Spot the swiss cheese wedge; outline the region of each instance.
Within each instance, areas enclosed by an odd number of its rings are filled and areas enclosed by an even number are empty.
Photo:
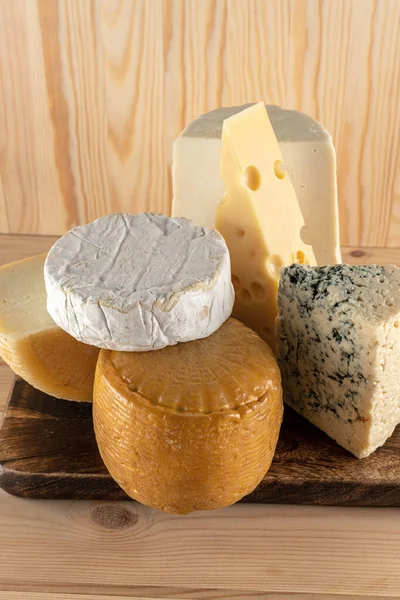
[[[263,103],[259,103],[248,108],[224,121],[222,133],[221,176],[226,194],[216,210],[216,227],[226,240],[231,258],[232,279],[236,292],[233,315],[253,329],[274,348],[275,344],[274,328],[277,311],[277,296],[280,267],[296,263],[316,265],[316,261],[311,247],[301,239],[304,222],[295,192],[283,163],[281,151]]]
[[[44,283],[44,262],[47,255],[43,254],[5,265],[0,268],[0,355],[16,373],[37,389],[59,398],[80,401],[91,401],[96,363],[99,349],[79,342],[59,328],[54,322],[46,310],[46,293]]]
[[[214,509],[232,504],[253,490],[265,475],[272,461],[279,433],[283,412],[280,372],[271,350],[255,333],[235,319],[229,319],[210,337],[147,353],[101,350],[96,371],[93,401],[93,414],[96,437],[101,455],[111,475],[129,496],[145,504],[171,513],[188,513],[195,510]]]
[[[284,162],[296,194],[318,265],[341,263],[338,208],[336,162],[336,154],[330,134],[320,123],[307,114],[293,110],[288,110],[276,105],[266,105],[266,110],[281,150]],[[185,217],[204,227],[214,227],[216,208],[223,195],[223,184],[219,176],[220,168],[222,127],[225,120],[249,107],[249,105],[218,108],[201,115],[188,124],[174,142],[173,151],[172,178],[173,188],[172,217]]]

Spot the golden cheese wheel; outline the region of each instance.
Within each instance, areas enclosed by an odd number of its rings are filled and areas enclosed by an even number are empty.
[[[207,338],[150,352],[124,352],[101,350],[96,370],[93,401],[94,426],[100,453],[111,475],[129,496],[147,505],[172,513],[188,513],[195,510],[214,509],[232,504],[252,491],[262,479],[271,464],[279,434],[283,410],[280,372],[271,350],[259,336],[240,322],[231,318],[216,332]]]
[[[16,374],[20,376],[37,389],[55,397],[77,401],[92,401],[94,376],[99,349],[78,341],[57,326],[51,318],[46,309],[46,293],[44,281],[44,262],[47,254],[42,254],[4,265],[0,267],[0,355]]]

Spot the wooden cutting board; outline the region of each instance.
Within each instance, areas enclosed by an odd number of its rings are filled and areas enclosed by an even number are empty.
[[[13,386],[0,430],[0,485],[5,491],[18,496],[33,498],[122,500],[128,497],[110,477],[100,457],[95,441],[91,411],[91,404],[70,402],[56,399],[38,391],[17,377]],[[290,409],[286,408],[278,447],[271,469],[256,490],[243,500],[248,502],[359,506],[400,506],[400,427],[385,446],[366,459],[357,460],[320,431]]]

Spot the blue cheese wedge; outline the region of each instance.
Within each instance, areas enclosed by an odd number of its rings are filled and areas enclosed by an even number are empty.
[[[116,214],[103,217],[87,225],[76,227],[57,241],[51,249],[46,259],[44,271],[47,296],[47,310],[57,325],[79,341],[102,348],[129,351],[146,351],[207,337],[217,330],[232,312],[234,294],[231,278],[229,253],[225,241],[217,231],[195,225],[188,220],[147,213],[136,215]]]
[[[277,338],[278,342],[277,353],[283,381],[284,401],[360,459],[367,456],[385,443],[400,420],[400,269],[395,266],[360,266],[338,265],[330,267],[311,267],[295,264],[282,270],[278,298]]]

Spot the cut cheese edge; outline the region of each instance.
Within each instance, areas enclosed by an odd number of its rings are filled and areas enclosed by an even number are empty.
[[[400,422],[400,379],[399,372],[400,350],[400,271],[399,267],[370,265],[362,266],[339,265],[334,267],[313,268],[300,265],[293,265],[283,270],[279,286],[277,330],[278,335],[277,354],[282,376],[285,401],[298,412],[359,458],[366,457],[386,442]]]
[[[311,246],[304,243],[301,237],[304,222],[292,184],[284,166],[280,149],[263,103],[258,103],[224,121],[222,136],[221,176],[225,189],[225,197],[216,209],[216,226],[227,242],[231,257],[232,277],[236,293],[233,315],[254,330],[273,347],[275,322],[277,311],[277,295],[280,267],[297,262],[314,265],[316,261]]]
[[[91,401],[96,363],[99,349],[80,343],[57,326],[46,310],[46,293],[44,283],[44,264],[46,253],[2,266],[0,270],[0,355],[13,371],[34,387],[54,397],[79,401]]]
[[[195,225],[187,219],[173,219],[160,214],[144,213],[139,215],[119,214],[105,216],[87,225],[77,227],[58,240],[50,250],[45,263],[45,279],[48,311],[58,325],[78,340],[99,347],[123,351],[148,351],[209,336],[231,315],[234,297],[231,278],[229,253],[224,240],[218,232]]]
[[[304,234],[304,240],[312,244],[318,265],[333,265],[341,262],[338,209],[336,163],[336,155],[331,136],[321,124],[307,114],[268,104],[267,111],[282,153],[283,159],[299,202],[307,230]],[[172,169],[173,191],[172,216],[188,218],[205,227],[214,227],[216,208],[224,193],[223,183],[220,178],[221,141],[223,121],[252,105],[219,108],[202,115],[187,125],[174,144]]]

